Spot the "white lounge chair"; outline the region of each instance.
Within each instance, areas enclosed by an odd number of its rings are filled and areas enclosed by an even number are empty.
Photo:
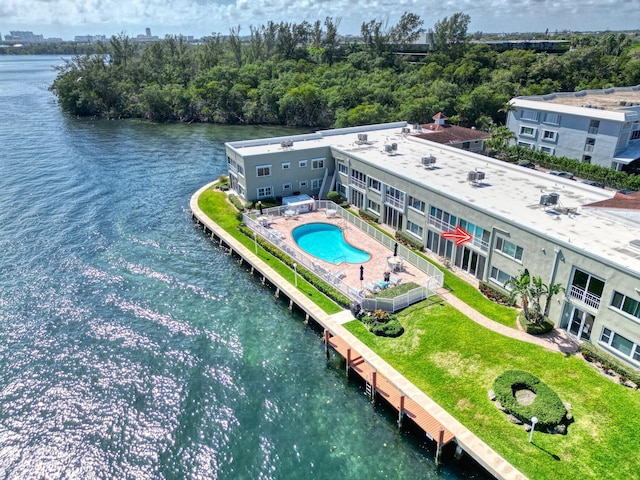
[[[347,276],[346,275],[343,270],[339,270],[335,272],[333,274],[337,279],[341,279]]]
[[[402,278],[393,276],[390,276],[389,281],[390,285],[396,286],[400,284],[402,280]]]
[[[378,285],[370,283],[367,283],[365,286],[367,290],[368,290],[372,293],[377,293],[379,290],[380,292],[380,287]]]

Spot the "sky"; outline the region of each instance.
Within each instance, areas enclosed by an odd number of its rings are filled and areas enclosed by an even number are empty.
[[[463,12],[470,16],[469,33],[531,32],[578,31],[627,30],[640,28],[640,0],[443,0],[431,2],[424,0],[150,0],[0,0],[0,33],[3,37],[13,30],[25,30],[48,37],[57,37],[72,41],[75,35],[113,35],[121,33],[134,37],[150,28],[153,35],[192,35],[197,38],[215,33],[227,34],[230,28],[240,26],[240,35],[249,34],[249,25],[258,26],[271,22],[295,22],[323,20],[327,17],[340,20],[339,34],[358,34],[363,22],[373,20],[395,24],[405,11],[417,14],[424,22],[424,29],[433,28],[436,22],[457,12]]]

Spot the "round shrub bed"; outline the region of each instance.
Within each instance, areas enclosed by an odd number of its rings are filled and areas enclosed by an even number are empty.
[[[567,411],[558,394],[531,373],[519,370],[507,370],[495,379],[493,387],[496,398],[502,406],[506,413],[511,414],[523,423],[530,423],[532,417],[537,417],[539,428],[550,430],[562,423],[565,418]],[[524,398],[531,401],[521,401]]]
[[[398,337],[404,333],[404,328],[395,315],[390,314],[381,310],[377,310],[375,311],[365,313],[360,319],[367,327],[370,332],[378,336],[393,337]]]

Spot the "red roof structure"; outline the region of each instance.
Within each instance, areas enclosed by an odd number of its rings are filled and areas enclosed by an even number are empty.
[[[624,210],[640,210],[640,192],[634,192],[625,194],[623,193],[618,192],[611,198],[606,200],[600,201],[585,205],[583,207],[592,208],[600,208]]]
[[[447,145],[475,141],[483,141],[490,138],[490,133],[479,131],[475,129],[452,125],[446,122],[447,118],[442,112],[438,112],[433,118],[435,122],[422,125],[422,133],[416,134],[416,137],[438,143]]]

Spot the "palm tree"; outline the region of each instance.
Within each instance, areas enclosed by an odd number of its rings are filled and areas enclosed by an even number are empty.
[[[546,300],[543,312],[545,317],[546,315],[547,317],[552,297],[560,293],[565,291],[565,288],[561,284],[557,283],[547,287]]]
[[[492,148],[496,150],[502,151],[506,150],[510,143],[512,139],[516,138],[513,132],[505,126],[498,126],[491,130],[491,138],[484,143],[488,144]]]
[[[529,301],[531,278],[528,270],[520,271],[518,276],[510,279],[505,283],[505,287],[510,289],[512,298],[520,297],[522,307],[526,318],[529,320]]]

